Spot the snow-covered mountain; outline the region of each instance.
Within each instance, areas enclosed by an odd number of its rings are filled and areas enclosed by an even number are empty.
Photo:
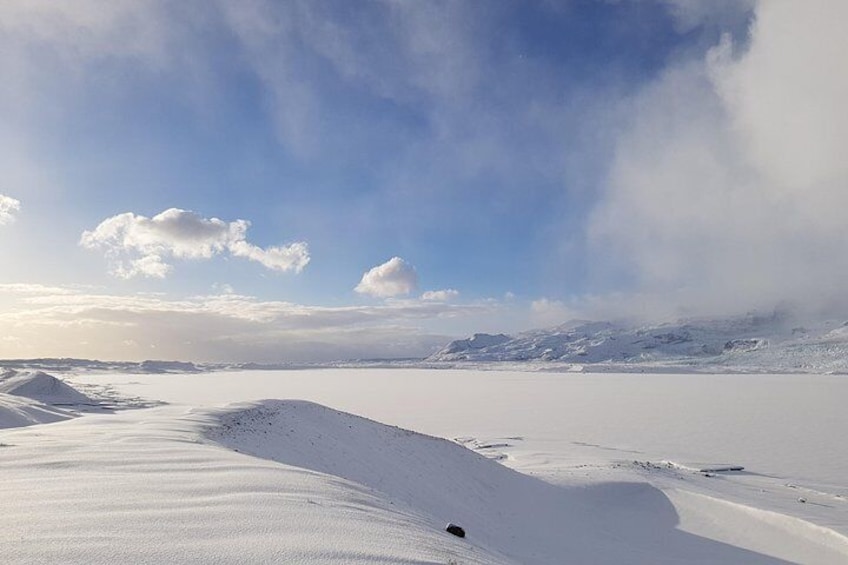
[[[848,372],[848,321],[833,320],[801,324],[791,315],[779,312],[767,315],[751,314],[732,318],[683,320],[672,323],[645,325],[605,322],[573,321],[553,328],[529,331],[515,336],[476,334],[471,338],[453,341],[429,358],[429,362],[448,363],[525,362],[529,361],[577,365],[598,370],[623,370],[637,368],[651,368],[760,371]]]

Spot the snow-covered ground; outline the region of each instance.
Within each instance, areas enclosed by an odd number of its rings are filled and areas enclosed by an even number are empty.
[[[0,542],[4,563],[314,562],[329,563],[848,563],[848,452],[843,445],[848,426],[848,378],[834,375],[601,374],[393,369],[327,369],[323,370],[219,372],[194,374],[70,374],[61,378],[88,401],[67,403],[72,393],[37,373],[5,375],[0,381],[24,396],[0,392],[0,416],[22,404],[44,411],[26,420],[0,417],[0,498]],[[460,523],[469,534],[463,540],[444,532],[446,522]],[[743,472],[701,471],[725,466],[745,466]]]

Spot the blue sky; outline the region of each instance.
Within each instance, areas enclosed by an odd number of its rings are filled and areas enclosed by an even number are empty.
[[[572,317],[663,316],[762,307],[809,292],[805,277],[784,276],[786,249],[804,271],[821,270],[821,280],[834,280],[843,263],[810,259],[807,250],[842,244],[842,227],[812,219],[839,202],[845,172],[835,157],[845,121],[827,114],[845,87],[825,69],[808,69],[801,63],[839,52],[842,42],[826,25],[843,9],[836,2],[806,9],[787,3],[650,1],[235,2],[54,2],[8,1],[0,9],[0,191],[7,220],[0,227],[1,284],[0,357],[54,356],[282,361],[425,354],[446,339],[473,331],[513,331],[563,322]],[[815,138],[822,123],[834,130],[812,160],[772,141],[791,127],[801,141]],[[813,98],[822,109],[781,125],[785,111]],[[788,228],[774,233],[760,228],[789,213]],[[781,82],[800,72],[799,89],[782,95]],[[734,250],[740,240],[753,241],[755,259]],[[781,24],[806,21],[781,41]],[[772,99],[768,116],[751,102]],[[773,176],[792,181],[777,191]]]

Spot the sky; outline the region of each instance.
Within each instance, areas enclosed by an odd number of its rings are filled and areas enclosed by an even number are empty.
[[[708,0],[458,0],[454,1],[88,0],[8,0],[0,4],[0,358],[63,357],[273,362],[421,356],[472,332],[514,332],[563,323],[573,318],[659,320],[687,316],[724,315],[789,305],[816,315],[848,313],[840,287],[848,274],[848,160],[843,157],[848,141],[848,76],[841,68],[848,42],[839,25],[848,17],[848,4],[839,0]]]

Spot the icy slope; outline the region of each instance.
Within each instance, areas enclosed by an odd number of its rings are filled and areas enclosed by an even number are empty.
[[[676,323],[636,326],[606,322],[571,322],[554,328],[525,332],[509,339],[490,339],[478,333],[473,340],[459,340],[452,342],[427,360],[434,362],[449,362],[536,361],[565,363],[587,366],[611,366],[619,370],[642,366],[647,367],[695,368],[719,371],[808,372],[848,372],[848,328],[840,321],[826,321],[802,325],[788,315],[774,314],[769,316],[749,315],[735,318],[684,320]],[[472,341],[487,345],[480,347],[471,346]]]
[[[515,554],[524,541],[503,552],[482,542],[517,522],[516,534],[550,517],[532,536],[535,551],[563,549],[550,563],[843,563],[848,559],[845,476],[848,462],[838,444],[848,422],[842,401],[848,381],[839,376],[757,375],[598,375],[432,370],[328,370],[257,373],[217,373],[179,377],[85,374],[70,382],[99,383],[124,393],[199,406],[243,400],[252,404],[186,411],[176,406],[93,417],[0,435],[0,442],[16,446],[0,451],[5,483],[0,488],[10,525],[32,531],[57,523],[63,537],[50,544],[31,542],[25,563],[73,546],[77,556],[106,556],[112,544],[112,563],[137,551],[132,562],[156,562],[155,557],[236,562],[281,562],[498,563],[497,551],[523,563],[534,557]],[[311,404],[280,415],[259,398],[299,397],[442,437],[458,438],[487,455],[503,454],[489,466],[475,463],[451,444]],[[713,478],[687,470],[692,462],[743,464],[746,472]],[[472,511],[465,541],[446,536],[443,523],[458,514],[453,505]],[[559,491],[535,487],[495,469],[500,463],[560,485]],[[555,507],[514,502],[513,490],[529,497],[542,492],[563,504]],[[58,507],[89,524],[80,528],[52,518]],[[203,443],[214,429],[229,449]],[[559,519],[565,526],[553,542],[545,535]],[[0,544],[20,550],[14,529]],[[101,540],[99,547],[80,549],[92,538]],[[668,468],[663,461],[682,462],[686,467]],[[97,508],[112,509],[103,516],[91,516]]]

